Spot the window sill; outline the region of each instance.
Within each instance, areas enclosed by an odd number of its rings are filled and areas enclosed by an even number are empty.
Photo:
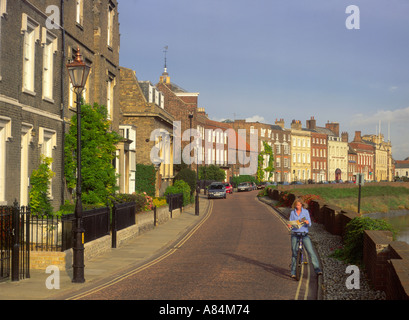
[[[84,29],[83,25],[77,22],[76,21],[76,26],[82,31],[84,31]]]
[[[54,99],[46,97],[43,97],[43,100],[49,103],[55,104],[55,103]]]
[[[23,88],[22,92],[35,97],[36,95],[36,93],[35,92],[25,88]]]

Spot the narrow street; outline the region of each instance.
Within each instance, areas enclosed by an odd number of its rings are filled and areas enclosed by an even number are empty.
[[[306,297],[314,299],[314,289],[305,290],[305,285],[316,283],[315,275],[309,273],[312,278],[302,283],[292,280],[289,276],[290,252],[290,239],[285,225],[272,211],[269,207],[256,199],[256,191],[229,194],[227,199],[214,199],[211,213],[201,226],[185,241],[176,245],[176,252],[147,268],[143,268],[122,280],[86,293],[81,299],[138,300],[292,300]]]

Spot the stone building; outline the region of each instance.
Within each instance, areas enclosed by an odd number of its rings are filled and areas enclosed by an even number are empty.
[[[375,173],[374,180],[379,182],[382,181],[393,181],[394,171],[393,167],[392,158],[392,146],[390,141],[386,142],[383,134],[379,133],[379,134],[366,135],[362,136],[362,140],[373,144],[375,150],[375,154],[374,163],[375,161],[374,169]]]
[[[292,159],[291,163],[292,177],[292,181],[300,181],[306,183],[311,179],[311,132],[308,130],[303,130],[301,120],[293,120],[291,124],[291,137],[292,141],[291,146],[291,151]]]
[[[130,183],[127,191],[131,193],[135,190],[135,164],[155,165],[157,172],[157,196],[162,196],[167,186],[172,184],[174,176],[173,169],[173,124],[174,118],[169,112],[165,110],[165,103],[163,94],[149,81],[138,81],[134,71],[127,68],[121,67],[120,96],[121,117],[120,118],[120,127],[125,136],[131,140],[130,155],[127,162],[130,169]],[[159,149],[156,154],[151,155],[152,150],[156,145]]]
[[[403,178],[409,179],[409,157],[404,160],[396,160],[395,163],[395,174],[394,176],[399,178]]]
[[[10,205],[16,198],[21,205],[28,205],[29,178],[33,170],[38,168],[41,154],[53,159],[52,170],[55,174],[51,182],[50,195],[53,207],[57,209],[69,195],[65,190],[64,173],[64,137],[68,129],[69,121],[76,107],[74,95],[71,90],[66,64],[74,57],[79,47],[83,60],[92,66],[83,99],[90,104],[96,103],[107,105],[112,123],[112,130],[119,130],[118,114],[119,110],[118,98],[119,56],[119,26],[116,0],[85,1],[31,0],[0,0],[0,204]]]
[[[327,170],[328,170],[327,165],[328,143],[328,137],[327,133],[317,130],[316,121],[315,117],[311,117],[311,119],[306,122],[306,130],[311,132],[311,180],[316,183],[320,182],[327,181],[328,177]]]

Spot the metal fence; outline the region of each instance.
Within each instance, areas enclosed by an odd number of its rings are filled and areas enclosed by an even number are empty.
[[[136,223],[135,216],[136,205],[135,201],[130,203],[123,203],[119,204],[115,203],[113,207],[112,216],[112,248],[116,248],[117,244],[117,231],[124,229],[135,224]]]
[[[177,193],[179,194],[168,194],[167,197],[167,202],[169,206],[169,212],[171,212],[176,209],[184,207],[183,206],[183,194],[181,193]]]
[[[0,281],[8,279],[11,277],[12,281],[18,281],[18,280],[30,277],[29,268],[29,254],[30,250],[29,243],[29,220],[26,218],[30,216],[30,209],[26,207],[19,207],[17,202],[15,202],[13,207],[0,207]]]

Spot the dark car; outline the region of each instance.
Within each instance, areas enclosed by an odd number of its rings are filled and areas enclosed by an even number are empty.
[[[208,189],[208,199],[213,198],[226,198],[226,188],[224,184],[222,183],[211,183]]]
[[[231,184],[229,183],[224,183],[226,189],[226,193],[228,193],[232,194],[233,192],[233,188]]]

